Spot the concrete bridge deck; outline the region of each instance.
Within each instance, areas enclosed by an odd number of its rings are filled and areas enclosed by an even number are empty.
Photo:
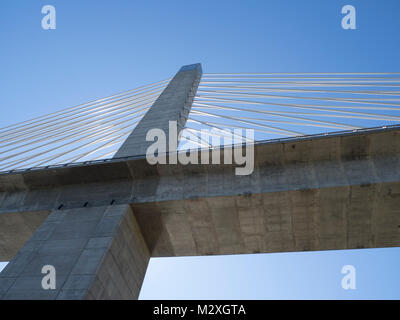
[[[300,140],[256,144],[255,149],[255,166],[253,174],[248,176],[234,176],[234,165],[150,165],[142,157],[83,166],[54,168],[0,175],[0,260],[6,261],[12,257],[51,211],[64,211],[85,207],[97,207],[124,204],[130,205],[152,256],[167,256],[229,254],[384,247],[400,245],[400,128],[385,128],[347,135],[336,135],[316,138],[311,136]]]

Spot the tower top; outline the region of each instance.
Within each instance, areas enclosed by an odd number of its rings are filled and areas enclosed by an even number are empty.
[[[201,74],[202,72],[202,70],[201,63],[195,63],[197,64],[193,64],[182,66],[180,70],[179,71],[179,72],[186,71],[195,70],[197,69]]]

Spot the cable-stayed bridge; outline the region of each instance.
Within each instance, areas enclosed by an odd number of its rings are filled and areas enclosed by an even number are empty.
[[[212,147],[212,139],[200,138],[201,129],[205,128],[213,130],[213,134],[221,137],[234,128],[255,130],[255,141],[295,137],[339,131],[348,131],[374,127],[395,125],[400,122],[400,78],[398,74],[390,73],[355,73],[351,74],[321,73],[261,74],[203,74],[185,126],[181,140],[181,148],[187,147]],[[93,101],[0,129],[0,170],[5,171],[89,161],[112,158],[124,141],[168,84],[169,79],[161,81]],[[243,137],[235,137],[240,141],[246,141]]]
[[[400,120],[400,73],[203,73],[200,64],[183,66],[174,77],[2,128],[0,134],[0,260],[12,259],[0,276],[0,297],[7,299],[78,299],[137,298],[150,257],[342,249],[398,246],[400,242],[400,218],[398,212],[400,201]],[[181,152],[200,148],[209,160],[218,152],[219,162],[148,164],[145,155],[152,141],[145,140],[147,133],[154,128],[167,132],[167,145],[176,144]],[[248,175],[235,175],[235,163],[223,161],[233,145],[251,144],[254,148],[254,171]],[[43,290],[41,269],[45,264],[56,267],[58,287],[54,290]],[[169,122],[175,121],[181,134],[171,139]],[[250,140],[246,130],[254,132]]]

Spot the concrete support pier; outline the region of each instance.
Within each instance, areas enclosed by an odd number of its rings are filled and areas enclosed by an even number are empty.
[[[115,205],[102,207],[83,208],[67,210],[54,210],[25,244],[15,257],[6,267],[1,274],[0,281],[0,298],[5,299],[137,299],[143,281],[150,256],[149,252],[138,225],[129,205]],[[42,275],[42,268],[46,265],[54,266],[56,273],[56,289],[42,289],[42,280],[46,273]]]
[[[0,299],[134,299],[138,298],[149,260],[150,254],[139,226],[129,204],[125,203],[105,206],[97,205],[90,207],[90,200],[93,195],[88,187],[84,193],[78,188],[71,190],[67,185],[64,190],[83,202],[81,207],[54,209],[0,274]],[[176,121],[180,126],[184,127],[201,75],[201,64],[195,64],[182,67],[130,135],[113,158],[132,157],[145,154],[148,146],[152,142],[146,142],[146,135],[149,129],[158,128],[167,133],[169,121]],[[54,266],[56,273],[56,289],[42,289],[42,279],[47,275],[42,273],[42,268],[47,265]],[[105,198],[111,197],[116,191],[105,182],[97,187],[97,193],[105,193]],[[17,226],[33,225],[37,228],[37,221],[24,223]],[[10,234],[6,243],[13,243],[12,239],[16,235]],[[9,255],[14,248],[3,250],[5,255]],[[46,212],[41,212],[38,217],[46,217]],[[94,171],[90,175],[97,175]],[[21,215],[20,211],[14,215]],[[48,195],[43,198],[45,202]]]

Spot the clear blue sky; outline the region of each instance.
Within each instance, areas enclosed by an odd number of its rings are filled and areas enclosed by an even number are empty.
[[[182,65],[201,61],[206,72],[399,72],[400,2],[396,0],[328,1],[247,0],[155,1],[77,1],[1,0],[0,6],[0,127],[57,110],[169,77]],[[400,249],[379,249],[336,252],[277,254],[265,254],[246,256],[158,259],[151,260],[141,298],[400,298],[399,274]],[[344,264],[353,264],[357,269],[357,290],[347,291],[340,288],[341,268]],[[55,5],[57,12],[57,30],[45,31],[41,28],[41,7],[47,4]],[[357,30],[342,30],[341,25],[341,7],[346,4],[355,5],[357,12]]]

